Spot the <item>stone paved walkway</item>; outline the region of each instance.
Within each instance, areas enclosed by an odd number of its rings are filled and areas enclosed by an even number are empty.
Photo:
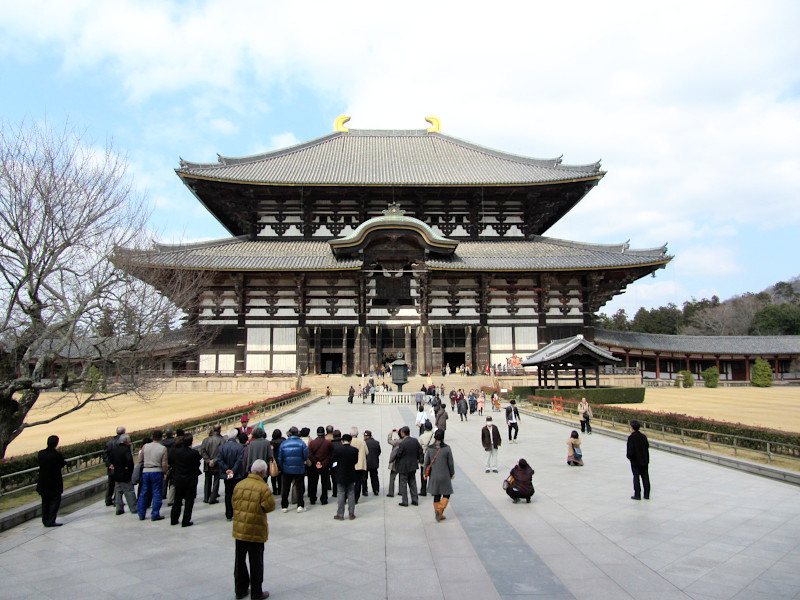
[[[421,498],[420,507],[399,507],[395,498],[369,496],[358,503],[356,521],[333,521],[334,505],[315,506],[305,513],[270,513],[270,538],[265,551],[265,587],[274,597],[296,600],[327,598],[382,599],[651,599],[800,599],[800,488],[658,451],[651,452],[652,501],[631,502],[631,479],[623,442],[597,434],[584,439],[585,468],[570,468],[565,464],[567,427],[533,418],[522,418],[519,443],[500,448],[501,474],[485,474],[479,432],[484,420],[476,417],[462,423],[451,413],[447,438],[453,447],[457,472],[447,521],[435,523],[431,497]],[[0,599],[43,598],[61,599],[233,598],[233,539],[221,505],[196,504],[192,528],[170,527],[169,520],[141,522],[129,513],[118,517],[100,501],[60,517],[65,527],[45,530],[37,520],[0,534]],[[413,425],[414,407],[349,404],[337,397],[330,406],[321,401],[269,427],[334,425],[344,431],[352,425],[372,430],[383,446],[381,475],[383,487],[388,482],[386,432],[403,424]],[[526,457],[536,470],[533,503],[511,504],[500,484],[517,458]],[[502,432],[502,413],[494,413]]]

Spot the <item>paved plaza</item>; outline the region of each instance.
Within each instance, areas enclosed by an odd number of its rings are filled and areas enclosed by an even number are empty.
[[[357,505],[355,521],[334,522],[335,504],[313,506],[305,513],[270,513],[270,537],[265,549],[265,588],[277,599],[351,598],[356,599],[550,599],[623,600],[800,599],[800,488],[651,449],[652,500],[632,502],[632,482],[623,441],[597,434],[583,438],[585,468],[570,468],[565,463],[569,427],[523,415],[519,443],[500,447],[500,474],[484,474],[484,453],[479,441],[483,419],[475,415],[464,423],[452,412],[446,433],[456,461],[454,492],[444,522],[435,522],[431,496],[420,498],[420,507],[399,507],[397,498],[367,496]],[[39,598],[60,599],[233,598],[233,542],[222,504],[203,505],[201,489],[191,528],[171,527],[168,520],[144,523],[128,513],[118,516],[100,500],[59,518],[64,527],[45,530],[38,519],[0,534],[0,599]],[[319,401],[268,426],[268,435],[273,427],[333,425],[345,432],[352,425],[371,430],[382,444],[381,467],[382,494],[388,482],[387,432],[406,423],[413,428],[415,409],[407,405],[350,405],[341,397],[331,404]],[[535,469],[533,503],[513,504],[500,487],[503,479],[519,457],[525,457]],[[494,413],[496,422],[505,435],[503,413]]]

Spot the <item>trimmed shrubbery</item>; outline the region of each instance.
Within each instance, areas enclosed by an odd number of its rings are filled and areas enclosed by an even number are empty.
[[[247,412],[267,407],[271,404],[307,393],[310,389],[304,388],[264,400],[222,410],[213,413],[200,416],[189,420],[172,423],[173,428],[190,429],[204,423],[214,422],[229,419]],[[93,453],[104,449],[106,443],[111,435],[98,439],[90,440],[58,447],[66,459]],[[0,461],[0,475],[6,475],[38,466],[37,452],[13,457]],[[154,429],[162,429],[166,426],[155,426],[145,430],[135,431],[128,431],[134,446],[138,446],[143,438],[150,435]]]
[[[761,358],[757,358],[752,368],[751,375],[751,385],[758,387],[769,387],[772,385],[773,377],[772,369],[767,361]]]
[[[691,388],[694,387],[694,376],[689,370],[683,370],[678,373],[678,376],[675,380],[674,386],[677,387]]]
[[[571,399],[579,402],[584,396],[590,404],[622,404],[643,403],[646,389],[642,387],[630,388],[615,387],[611,388],[604,388],[569,389],[537,389],[531,394],[521,394],[519,390],[526,390],[532,388],[514,388],[514,395],[530,395],[548,398],[556,398]]]
[[[700,374],[701,378],[703,379],[707,388],[714,388],[718,387],[720,377],[720,373],[715,365],[704,370]]]

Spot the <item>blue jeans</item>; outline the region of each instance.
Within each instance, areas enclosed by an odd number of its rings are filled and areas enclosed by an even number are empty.
[[[152,497],[152,505],[151,518],[160,516],[160,510],[162,503],[162,494],[163,480],[164,474],[160,471],[155,472],[144,472],[142,475],[142,486],[140,495],[138,499],[137,511],[140,519],[144,519]]]

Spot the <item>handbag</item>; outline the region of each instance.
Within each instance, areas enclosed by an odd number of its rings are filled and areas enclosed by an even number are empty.
[[[269,462],[269,476],[272,477],[277,477],[279,473],[279,469],[277,463],[274,458],[271,458]]]
[[[583,414],[583,420],[589,420],[590,416],[588,411],[584,411]]]
[[[424,476],[427,480],[430,476],[431,470],[434,463],[438,456],[440,451],[441,451],[441,446],[437,451],[437,452],[430,464],[425,468],[425,471]]]
[[[131,484],[136,485],[140,483],[142,477],[143,467],[143,461],[136,464],[133,470],[131,478]]]
[[[512,476],[514,475],[510,475],[503,481],[502,486],[504,490],[506,490],[511,487],[512,487],[515,480],[516,479]]]
[[[582,459],[582,451],[579,447],[573,446],[573,454],[576,459]]]

